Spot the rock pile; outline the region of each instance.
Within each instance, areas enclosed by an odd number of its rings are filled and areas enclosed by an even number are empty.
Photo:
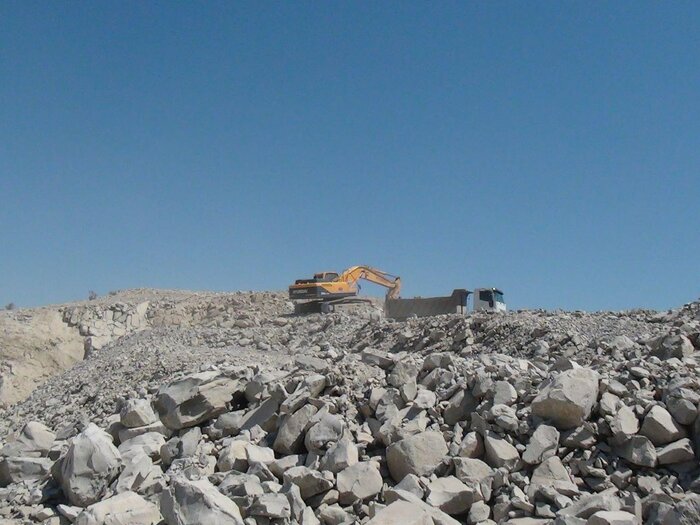
[[[246,329],[275,342],[267,352],[255,347],[256,356],[276,357],[268,362],[235,362],[246,347],[224,348],[229,358],[204,362],[199,369],[175,368],[157,380],[136,376],[143,383],[113,399],[113,406],[85,397],[86,418],[66,424],[67,412],[55,409],[56,418],[41,418],[26,405],[8,415],[30,419],[9,438],[0,452],[0,512],[12,523],[280,524],[508,524],[609,525],[700,523],[700,420],[698,416],[700,397],[700,303],[666,313],[640,312],[606,314],[515,312],[500,316],[442,316],[397,323],[377,320],[371,315],[264,319],[258,315]],[[87,367],[119,350],[109,345],[80,365]],[[151,334],[173,335],[159,330],[132,336],[143,343]],[[186,336],[199,338],[202,333],[189,330]],[[187,346],[184,338],[175,355]],[[250,332],[234,332],[244,339]],[[110,389],[122,384],[105,382]]]

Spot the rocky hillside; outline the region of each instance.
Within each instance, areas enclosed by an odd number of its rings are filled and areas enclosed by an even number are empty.
[[[665,313],[645,311],[596,313],[525,311],[497,315],[443,316],[394,322],[382,318],[378,307],[366,306],[351,312],[293,317],[284,295],[271,293],[199,294],[135,291],[114,299],[56,308],[66,329],[78,331],[86,358],[42,383],[25,399],[1,412],[0,513],[10,523],[325,524],[578,524],[699,523],[700,379],[700,302]]]

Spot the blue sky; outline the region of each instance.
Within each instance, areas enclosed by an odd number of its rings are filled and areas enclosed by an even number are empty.
[[[700,7],[697,2],[275,2],[49,2],[5,1],[0,3],[0,302],[27,306],[86,298],[87,292],[147,286],[219,290],[275,290],[317,271],[368,263],[402,276],[405,295],[443,295],[458,287],[499,286],[511,306],[577,309],[670,308],[698,298],[700,291]]]

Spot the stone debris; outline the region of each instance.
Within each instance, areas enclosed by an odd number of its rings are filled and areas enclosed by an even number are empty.
[[[133,523],[179,525],[200,523],[286,525],[408,524],[413,525],[499,524],[608,525],[700,523],[700,420],[697,416],[700,402],[700,302],[667,312],[511,312],[501,315],[447,315],[398,322],[383,320],[372,306],[327,315],[287,316],[291,308],[279,294],[234,294],[201,302],[170,302],[164,297],[123,306],[65,309],[67,320],[95,339],[87,359],[36,389],[29,399],[3,411],[0,450],[0,522],[91,525]]]

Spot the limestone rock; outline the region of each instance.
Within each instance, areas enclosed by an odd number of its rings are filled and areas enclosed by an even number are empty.
[[[636,435],[619,447],[618,452],[619,455],[634,465],[652,468],[656,466],[657,462],[657,453],[651,441],[644,436]]]
[[[550,421],[559,429],[569,429],[581,425],[589,416],[594,405],[597,401],[599,373],[587,368],[575,368],[560,373],[547,384],[541,388],[539,395],[532,402],[532,413]]]
[[[156,422],[158,418],[153,409],[149,401],[142,399],[127,400],[120,413],[120,420],[121,424],[128,428],[142,427]]]
[[[428,485],[428,495],[426,499],[427,503],[437,508],[450,515],[456,515],[466,513],[474,502],[482,499],[480,492],[472,486],[467,485],[454,476],[440,477]]]
[[[376,464],[369,462],[361,462],[350,466],[338,473],[337,478],[337,487],[339,494],[339,500],[341,504],[348,504],[371,497],[377,494],[381,491],[383,483],[382,477]]]
[[[211,371],[191,375],[162,387],[158,392],[156,400],[156,405],[162,421],[168,428],[177,429],[193,426],[212,418],[226,411],[227,405],[231,400],[234,393],[244,391],[239,381],[221,375],[217,372]]]
[[[486,463],[495,468],[504,467],[511,471],[517,464],[520,459],[520,455],[515,447],[507,441],[496,434],[488,431],[484,437],[485,455]]]
[[[333,481],[330,480],[321,473],[317,471],[304,466],[289,468],[284,474],[284,481],[298,485],[302,498],[305,500],[317,494],[327,491],[333,487]]]
[[[392,477],[395,481],[399,482],[408,474],[414,474],[420,476],[429,476],[448,453],[448,449],[442,434],[432,431],[426,431],[403,439],[393,444],[387,448],[386,454],[388,467]]]
[[[639,522],[634,514],[623,511],[598,511],[589,518],[586,525],[639,525]]]
[[[198,525],[208,523],[224,525],[243,525],[243,520],[238,506],[230,499],[219,492],[215,486],[205,479],[195,480],[188,480],[179,476],[171,480],[169,488],[161,494],[160,509],[165,520],[168,525]]]
[[[158,508],[134,492],[125,492],[91,505],[78,515],[75,521],[75,525],[128,525],[132,524],[147,525],[156,525],[162,522],[162,517]]]
[[[0,487],[5,487],[10,484],[24,481],[40,479],[48,475],[54,462],[48,458],[34,457],[7,457],[0,459]]]
[[[523,460],[529,464],[539,464],[545,459],[556,454],[560,435],[556,428],[548,425],[540,425],[535,431],[532,436],[523,455]]]
[[[279,429],[277,436],[273,445],[273,449],[282,454],[295,454],[304,450],[304,440],[306,429],[313,416],[317,413],[318,409],[314,405],[307,404],[286,418]]]
[[[91,422],[82,433],[75,437],[70,445],[66,454],[60,461],[58,473],[58,480],[65,495],[73,505],[85,507],[99,501],[112,481],[119,475],[122,465],[122,459],[119,452],[114,446],[110,436]]]
[[[433,525],[434,523],[429,514],[419,505],[405,501],[397,500],[378,512],[373,518],[366,523],[366,525]]]
[[[640,430],[640,434],[647,437],[654,445],[659,446],[667,444],[680,439],[686,437],[686,433],[684,429],[677,424],[669,412],[661,406],[656,405],[649,410],[645,417]]]

